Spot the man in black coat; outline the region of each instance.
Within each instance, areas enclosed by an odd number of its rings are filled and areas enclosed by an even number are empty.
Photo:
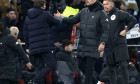
[[[17,39],[13,37],[13,36],[9,34],[9,30],[8,32],[6,28],[5,30],[4,24],[0,22],[0,84],[18,84],[18,62],[17,53],[23,58],[24,62],[30,70],[32,65],[31,63],[30,63],[28,58],[27,58],[26,54],[23,49],[19,44],[17,41]]]
[[[123,80],[123,84],[129,84],[129,80],[128,65],[127,61],[129,60],[127,44],[125,34],[126,36],[127,31],[134,27],[134,26],[136,23],[136,19],[134,17],[123,11],[121,11],[115,8],[114,6],[114,2],[111,0],[105,0],[103,1],[104,9],[108,15],[110,31],[109,37],[107,42],[106,43],[105,53],[106,55],[106,59],[109,66],[110,76],[110,83],[113,84],[117,84],[116,76],[115,74],[115,70],[116,64],[119,64],[120,66],[120,68],[122,72]],[[127,26],[127,27],[124,26],[128,25]]]
[[[16,26],[16,17],[15,10],[12,8],[8,8],[6,12],[7,12],[7,13],[6,17],[1,20],[1,22],[3,22],[5,26],[6,27],[11,28],[9,27]]]
[[[95,77],[92,77],[93,72],[94,68],[94,65],[96,61],[99,57],[99,52],[103,51],[105,46],[104,45],[105,42],[107,41],[109,33],[109,29],[107,16],[103,9],[103,7],[101,3],[96,0],[87,0],[87,7],[83,9],[76,15],[71,18],[65,18],[63,19],[63,23],[74,24],[80,22],[80,38],[78,47],[77,51],[77,55],[78,55],[80,61],[79,62],[79,66],[81,66],[82,67],[78,67],[84,72],[85,76],[85,84],[92,84],[92,80],[94,84],[98,83]],[[58,12],[56,16],[61,16]],[[85,68],[84,66],[85,64]]]

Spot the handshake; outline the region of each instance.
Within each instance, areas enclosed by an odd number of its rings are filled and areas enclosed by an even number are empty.
[[[65,17],[61,14],[60,13],[57,9],[57,13],[54,13],[54,17],[56,18],[60,17],[63,18]]]

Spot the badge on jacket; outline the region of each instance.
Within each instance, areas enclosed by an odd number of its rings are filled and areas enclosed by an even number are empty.
[[[116,19],[116,15],[112,15],[111,18],[111,20],[115,20]]]
[[[4,43],[0,42],[0,46],[1,45]]]
[[[20,42],[16,42],[16,45],[20,44],[18,43]]]

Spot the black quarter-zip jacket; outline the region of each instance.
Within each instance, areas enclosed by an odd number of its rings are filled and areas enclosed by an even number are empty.
[[[134,17],[127,13],[123,11],[119,10],[114,7],[109,13],[108,15],[109,23],[110,31],[108,41],[106,43],[105,51],[104,53],[106,56],[107,63],[110,64],[118,63],[122,61],[126,61],[129,60],[128,50],[127,45],[126,37],[125,36],[121,36],[120,33],[121,31],[126,29],[129,30],[133,28],[136,23],[136,19]],[[124,27],[127,25],[127,28]]]
[[[87,7],[83,9],[75,16],[71,18],[64,18],[63,21],[65,23],[71,24],[75,24],[79,22],[80,22],[80,39],[78,47],[78,56],[83,57],[88,57],[99,58],[98,47],[101,42],[106,42],[108,38],[109,32],[109,27],[108,22],[107,15],[103,9],[104,9],[101,3],[99,2],[98,2],[94,3],[94,4]]]
[[[107,43],[109,46],[111,43],[112,46],[116,46],[120,44],[127,44],[126,37],[122,36],[120,36],[120,32],[125,29],[125,26],[127,26],[127,29],[128,31],[133,28],[136,23],[136,19],[132,16],[126,12],[119,10],[114,7],[112,10],[112,11],[109,12],[108,16],[109,22],[110,32],[109,39]]]

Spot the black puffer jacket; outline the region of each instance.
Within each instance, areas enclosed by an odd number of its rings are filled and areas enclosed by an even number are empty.
[[[19,80],[18,79],[18,58],[16,57],[18,53],[20,57],[22,57],[25,63],[28,63],[29,61],[24,51],[17,41],[16,38],[15,39],[12,35],[8,34],[6,33],[8,32],[3,32],[2,36],[1,34],[0,37],[0,79],[5,79],[15,81]]]
[[[64,23],[75,24],[79,22],[80,22],[80,39],[78,47],[78,56],[83,57],[88,57],[99,58],[98,47],[101,42],[106,42],[108,38],[109,33],[109,29],[107,16],[103,9],[103,7],[101,3],[98,2],[94,3],[94,4],[87,7],[82,10],[75,16],[71,18],[64,18],[63,21]]]

